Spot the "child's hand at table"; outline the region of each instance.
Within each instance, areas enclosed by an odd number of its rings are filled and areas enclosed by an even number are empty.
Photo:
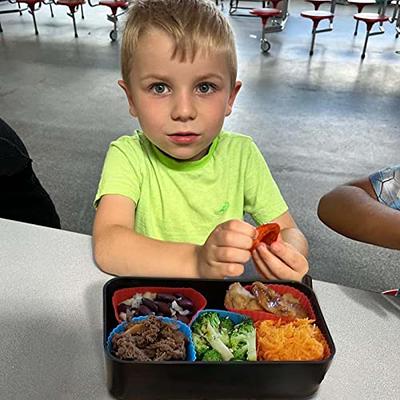
[[[253,241],[256,235],[256,231],[254,227],[246,222],[239,220],[230,220],[219,225],[212,231],[204,245],[198,247],[197,258],[198,271],[201,278],[223,278],[227,276],[240,276],[244,271],[244,264],[251,258],[250,248],[252,247]]]
[[[300,281],[307,272],[309,268],[307,259],[292,245],[289,243],[284,241],[280,233],[278,239],[269,246],[264,243],[259,244],[252,253],[253,259],[256,267],[261,274],[266,278],[272,280],[278,279],[287,280],[293,280]]]

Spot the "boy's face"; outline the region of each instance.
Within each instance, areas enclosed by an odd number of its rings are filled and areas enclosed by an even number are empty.
[[[181,160],[197,160],[201,158],[207,153],[209,146],[222,128],[225,116],[230,114],[236,96],[241,86],[241,82],[236,82],[233,91],[232,89],[227,59],[225,55],[218,53],[206,55],[202,52],[198,52],[193,62],[187,61],[181,63],[179,55],[172,60],[174,45],[168,35],[158,30],[154,29],[142,36],[135,52],[135,59],[133,63],[129,86],[123,81],[119,81],[120,86],[125,90],[129,103],[131,115],[138,118],[140,125],[148,139],[161,150],[172,157]]]

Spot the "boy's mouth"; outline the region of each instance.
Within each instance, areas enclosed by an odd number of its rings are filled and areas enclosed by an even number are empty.
[[[171,141],[175,143],[184,144],[192,143],[198,139],[196,138],[200,137],[200,135],[192,132],[175,132],[177,133],[169,134],[168,136]]]

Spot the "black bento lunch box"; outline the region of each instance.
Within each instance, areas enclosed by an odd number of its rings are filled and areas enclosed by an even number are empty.
[[[141,278],[122,277],[112,279],[105,284],[103,290],[103,309],[104,313],[103,342],[107,374],[107,384],[110,394],[117,399],[228,399],[240,398],[244,399],[257,398],[305,398],[316,392],[330,365],[335,353],[335,347],[317,300],[311,287],[299,282],[285,281],[264,282],[291,286],[300,291],[308,298],[315,313],[316,323],[324,336],[329,347],[330,356],[320,361],[261,361],[249,362],[245,361],[215,362],[193,361],[142,362],[121,360],[109,352],[107,345],[107,340],[110,333],[119,323],[116,318],[112,301],[113,293],[120,289],[138,287],[162,287],[191,288],[201,293],[207,300],[207,309],[224,309],[224,299],[227,290],[232,281],[226,280],[212,280]],[[249,285],[253,281],[239,281],[243,285]]]

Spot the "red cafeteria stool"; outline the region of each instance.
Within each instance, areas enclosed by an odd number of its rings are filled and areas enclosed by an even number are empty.
[[[69,7],[70,11],[71,12],[66,14],[71,17],[73,21],[74,31],[75,36],[77,39],[78,35],[76,25],[75,14],[78,10],[80,5],[81,9],[81,15],[82,19],[84,19],[83,8],[83,4],[85,4],[85,0],[57,0],[56,3],[57,5],[61,5]]]
[[[311,20],[313,24],[312,33],[312,39],[309,53],[311,57],[313,54],[313,50],[315,42],[315,37],[317,33],[329,32],[333,30],[333,21],[335,9],[336,2],[332,0],[330,11],[313,10],[305,11],[301,12],[300,16],[307,18]],[[318,29],[318,24],[324,20],[329,20],[329,27],[324,29]],[[310,2],[315,2],[315,0],[310,0]],[[319,3],[318,7],[321,5]]]
[[[35,33],[35,36],[39,34],[36,21],[35,12],[39,10],[41,8],[42,0],[18,0],[15,2],[19,4],[18,5],[20,8],[20,3],[26,4],[28,9],[28,12],[32,15]],[[10,3],[16,3],[11,1],[10,1]],[[22,12],[20,12],[20,15],[22,15]]]
[[[268,0],[267,2],[269,7],[269,5],[273,6],[271,8],[277,9],[277,5],[282,1],[284,0]]]
[[[381,26],[385,22],[389,20],[389,16],[384,15],[383,10],[381,14],[375,13],[358,13],[354,15],[354,19],[358,21],[362,21],[366,23],[366,35],[363,50],[360,58],[364,60],[369,36],[379,35],[384,33],[383,28],[378,31],[371,33],[370,32],[374,24],[378,22]]]
[[[246,17],[250,17],[252,16],[247,13],[243,14],[244,13],[238,14],[235,13],[239,10],[250,10],[253,8],[249,7],[243,7],[239,6],[239,1],[241,0],[230,0],[229,9],[229,15],[241,16]],[[260,0],[260,1],[262,4],[260,8],[266,8],[266,6],[267,0]]]
[[[269,18],[280,17],[282,13],[282,11],[278,9],[274,8],[258,8],[250,10],[250,13],[261,18],[262,28],[262,33],[260,43],[261,41],[261,49],[263,52],[267,52],[271,49],[271,45],[266,38],[266,33],[273,31],[273,27],[267,29],[267,25]]]
[[[284,29],[288,15],[288,4],[289,0],[283,1],[285,0],[270,0],[266,2],[269,9],[270,8],[279,9],[282,11],[281,18],[282,19],[280,24],[281,26],[280,32],[281,31]],[[278,8],[278,4],[280,3],[283,2],[283,4]]]
[[[357,11],[358,13],[362,13],[365,6],[371,5],[375,5],[377,1],[373,0],[347,0],[348,4],[349,4],[353,5],[357,7]],[[359,20],[357,20],[356,23],[354,34],[354,36],[356,36],[358,32]]]
[[[331,0],[305,0],[305,1],[313,4],[314,8],[314,10],[319,10],[319,7],[323,4],[330,4],[331,2]]]
[[[104,6],[109,7],[111,11],[111,15],[107,15],[107,19],[112,22],[113,22],[114,26],[113,30],[109,34],[111,41],[116,41],[118,36],[117,25],[118,17],[126,11],[124,11],[119,14],[117,14],[118,9],[120,8],[124,10],[127,9],[128,5],[129,5],[128,1],[120,0],[102,0],[98,2],[100,3],[95,4],[88,0],[88,2],[91,7]]]
[[[12,1],[14,0],[9,0],[9,3],[14,4],[18,4],[18,10],[10,10],[0,11],[0,14],[3,13],[19,12],[20,16],[22,16],[22,12],[28,10],[28,12],[32,15],[34,26],[36,36],[37,34],[38,36],[37,22],[36,24],[35,12],[39,10],[40,9],[42,4],[49,5],[51,13],[51,17],[54,17],[53,11],[52,9],[51,0],[47,3],[43,0],[20,0]],[[28,6],[22,9],[20,3],[24,3]],[[0,32],[2,32],[1,25],[0,26]],[[36,8],[36,4],[38,5]]]

